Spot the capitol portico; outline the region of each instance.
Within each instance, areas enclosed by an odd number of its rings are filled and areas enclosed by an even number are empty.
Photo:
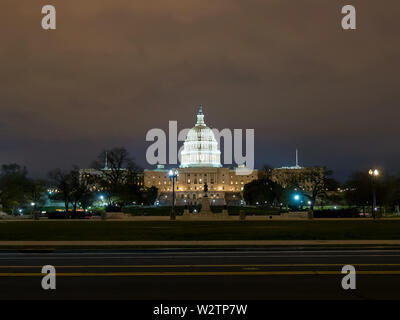
[[[215,138],[213,131],[205,124],[202,106],[200,105],[197,116],[197,121],[194,127],[190,129],[184,142],[184,147],[181,153],[181,164],[178,169],[178,176],[175,189],[176,193],[176,205],[192,205],[201,203],[201,199],[204,195],[204,184],[208,184],[208,196],[212,205],[241,204],[244,185],[258,178],[258,173],[255,169],[251,174],[245,175],[239,175],[234,168],[226,168],[221,165],[221,153],[218,147],[218,143]],[[172,183],[168,175],[168,170],[162,165],[158,165],[157,169],[144,171],[144,183],[145,187],[150,187],[155,186],[158,190],[158,200],[160,204],[171,204],[172,198]]]

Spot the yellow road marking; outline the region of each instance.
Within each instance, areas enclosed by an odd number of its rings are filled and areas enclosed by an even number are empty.
[[[229,264],[219,265],[215,264],[201,265],[58,265],[54,265],[54,267],[59,268],[190,268],[213,267],[221,268],[224,267],[325,267],[329,267],[349,265],[358,266],[400,266],[400,264],[364,264],[344,263],[339,264]],[[0,268],[41,268],[43,265],[32,265],[28,266],[24,265],[12,265],[8,266],[0,265]]]
[[[74,277],[84,277],[103,276],[107,277],[120,276],[247,276],[278,275],[334,275],[343,274],[339,271],[321,271],[317,270],[313,271],[305,271],[258,271],[250,272],[246,271],[234,272],[117,272],[85,273],[57,273],[57,276]],[[369,271],[357,271],[357,274],[372,275],[400,275],[400,270],[373,270]],[[0,273],[0,277],[19,277],[42,276],[47,275],[40,273]]]

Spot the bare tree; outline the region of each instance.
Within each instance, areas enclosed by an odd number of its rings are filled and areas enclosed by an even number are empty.
[[[77,209],[81,202],[87,203],[89,198],[93,196],[93,192],[91,190],[91,186],[94,182],[94,177],[90,175],[87,175],[83,178],[80,177],[79,167],[75,166],[71,171],[65,172],[59,169],[55,169],[49,174],[52,179],[56,182],[58,191],[60,197],[64,202],[67,215],[69,216],[69,205],[72,204],[72,217],[75,217],[77,213]]]
[[[9,213],[13,212],[14,210],[19,204],[24,203],[29,200],[29,193],[30,181],[27,176],[27,171],[25,167],[21,167],[20,165],[13,163],[14,164],[2,165],[0,169],[0,203],[5,211]]]
[[[70,171],[71,181],[71,200],[73,207],[73,214],[76,215],[78,205],[85,207],[87,206],[91,199],[93,199],[93,192],[90,187],[94,184],[95,177],[91,175],[86,174],[84,178],[81,178],[80,173],[78,167],[74,167],[74,169]]]
[[[125,193],[125,187],[129,182],[133,176],[140,172],[140,168],[136,164],[125,148],[121,147],[111,149],[102,151],[99,155],[97,160],[92,165],[92,167],[102,172],[102,174],[97,176],[97,183],[107,196],[109,204],[112,204],[118,196]]]
[[[308,170],[302,172],[296,176],[297,184],[300,188],[305,181],[307,183],[308,189],[308,196],[311,202],[310,209],[311,214],[313,213],[314,207],[318,198],[324,195],[326,195],[326,191],[331,188],[332,185],[336,183],[336,181],[329,177],[333,174],[333,171],[328,169],[325,167],[320,170]]]
[[[67,172],[60,170],[62,169],[57,168],[49,172],[49,176],[52,181],[54,181],[58,190],[57,194],[64,202],[65,209],[67,216],[69,213],[69,205],[72,199],[72,177],[70,173],[71,172]]]

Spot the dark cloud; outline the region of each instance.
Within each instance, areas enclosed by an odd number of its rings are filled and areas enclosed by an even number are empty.
[[[400,152],[397,147],[399,134],[399,95],[398,85],[400,46],[398,39],[400,6],[398,1],[351,1],[357,8],[357,31],[343,31],[340,26],[342,1],[290,0],[252,1],[245,0],[197,1],[146,1],[118,0],[103,2],[91,0],[52,0],[57,10],[57,31],[43,31],[40,26],[42,0],[2,1],[0,15],[0,34],[2,41],[0,49],[0,163],[14,161],[25,163],[34,174],[44,174],[49,168],[77,163],[86,166],[103,146],[124,145],[134,153],[139,162],[145,166],[146,131],[154,127],[167,128],[169,120],[178,120],[180,128],[192,126],[194,119],[194,105],[204,103],[207,123],[216,128],[256,128],[256,161],[258,166],[267,163],[277,166],[293,163],[294,148],[299,147],[303,165],[327,165],[343,177],[352,170],[376,164],[395,170],[399,169]]]

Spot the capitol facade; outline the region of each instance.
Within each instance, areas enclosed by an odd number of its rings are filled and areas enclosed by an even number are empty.
[[[218,147],[218,143],[211,128],[208,127],[204,121],[203,107],[200,105],[197,115],[197,120],[195,126],[189,130],[184,143],[184,147],[181,153],[181,165],[177,168],[178,176],[175,187],[177,205],[193,205],[200,204],[201,200],[204,195],[204,185],[207,184],[208,188],[208,196],[211,205],[239,205],[243,203],[243,189],[245,184],[258,179],[258,170],[253,170],[251,174],[245,175],[236,174],[235,168],[227,168],[222,166],[221,161],[221,153]],[[168,170],[162,165],[158,165],[155,170],[144,170],[144,187],[150,187],[155,186],[158,190],[158,204],[163,205],[172,204],[172,182],[168,174]]]

